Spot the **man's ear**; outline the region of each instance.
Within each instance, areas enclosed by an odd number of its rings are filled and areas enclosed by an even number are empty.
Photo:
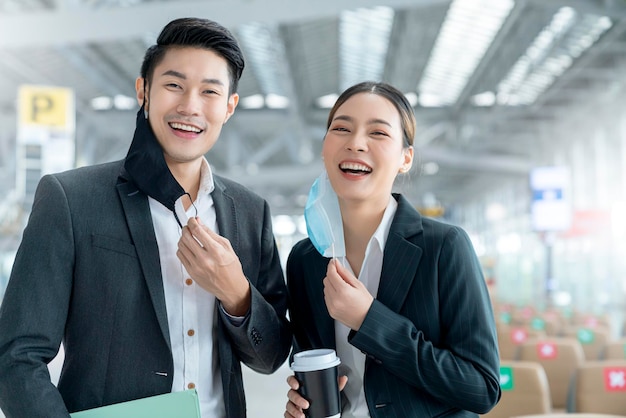
[[[239,100],[239,95],[236,93],[232,93],[228,100],[227,106],[227,110],[223,124],[225,125],[228,120],[233,114],[238,104]]]
[[[137,100],[140,107],[145,104],[145,110],[148,110],[148,104],[145,95],[146,92],[144,84],[145,84],[145,79],[142,77],[138,77],[135,82],[136,94]]]

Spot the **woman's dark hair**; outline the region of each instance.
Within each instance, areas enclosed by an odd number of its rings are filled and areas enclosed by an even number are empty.
[[[141,75],[149,85],[155,67],[160,63],[169,48],[178,47],[196,47],[213,51],[225,59],[228,64],[230,86],[229,87],[229,95],[237,92],[238,83],[245,65],[242,52],[237,41],[230,31],[221,25],[211,20],[198,18],[180,18],[172,21],[163,28],[157,39],[156,44],[148,48],[145,54],[141,68]]]
[[[413,146],[416,127],[416,121],[413,109],[403,93],[387,83],[381,82],[366,81],[354,85],[345,90],[339,97],[330,111],[327,122],[327,129],[329,128],[338,108],[350,98],[355,95],[361,93],[369,93],[378,95],[387,99],[394,105],[400,114],[403,134],[403,143],[405,147]]]

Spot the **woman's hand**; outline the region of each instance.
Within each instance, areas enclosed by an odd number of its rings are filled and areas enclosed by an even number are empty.
[[[292,375],[287,378],[287,382],[290,387],[287,396],[289,400],[286,405],[286,410],[284,414],[284,418],[305,418],[304,410],[309,407],[309,402],[296,391],[299,389],[299,381]],[[348,379],[347,376],[339,376],[338,379],[339,390],[342,391],[347,383]]]
[[[324,279],[324,297],[328,311],[331,317],[347,326],[353,330],[357,331],[360,327],[374,299],[365,286],[352,274],[335,259],[331,259],[327,268],[327,275]]]

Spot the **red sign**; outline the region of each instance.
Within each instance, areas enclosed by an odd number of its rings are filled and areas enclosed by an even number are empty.
[[[604,377],[605,387],[606,391],[622,391],[626,392],[626,367],[606,367],[604,370]]]
[[[540,359],[553,359],[557,357],[557,348],[555,344],[550,342],[543,342],[537,344],[538,355]]]
[[[611,223],[611,212],[608,210],[601,210],[580,210],[574,211],[571,226],[569,230],[563,232],[563,237],[571,237],[602,234],[610,231]]]
[[[527,330],[525,330],[521,328],[516,328],[511,331],[511,338],[514,344],[520,344],[527,340],[528,335],[526,331]]]

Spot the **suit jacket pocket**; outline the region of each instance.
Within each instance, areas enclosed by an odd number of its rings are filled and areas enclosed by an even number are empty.
[[[135,258],[137,258],[137,256],[134,245],[128,242],[123,241],[116,238],[106,236],[102,235],[92,234],[92,246],[108,250]]]

